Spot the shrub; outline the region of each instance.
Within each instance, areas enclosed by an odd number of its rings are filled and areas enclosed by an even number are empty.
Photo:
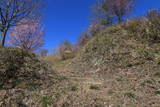
[[[98,35],[98,33],[99,33],[105,29],[106,29],[107,26],[104,25],[100,23],[96,22],[95,22],[91,24],[90,24],[85,33],[84,31],[80,36],[76,44],[76,48],[77,50],[81,48],[86,44],[87,44],[87,42],[93,38],[93,37]]]
[[[135,18],[137,19],[133,19],[125,23],[125,26],[124,26],[126,30],[133,34],[139,32],[140,29],[138,28],[140,27],[142,22],[141,19]]]
[[[0,48],[0,85],[1,87],[8,82],[12,80],[13,82],[16,81],[21,78],[22,79],[30,79],[31,77],[38,78],[39,78],[38,73],[39,75],[39,71],[41,71],[43,69],[44,72],[47,69],[44,64],[42,64],[38,58],[37,58],[35,54],[25,50],[16,48],[12,48],[8,47],[9,48]]]
[[[64,60],[69,59],[74,57],[74,49],[73,45],[68,41],[66,40],[64,41],[60,44],[58,48],[58,52],[62,60]]]
[[[158,9],[156,13],[155,10],[151,10],[153,11],[149,11],[146,16],[140,18],[134,19],[131,21],[130,21],[125,24],[125,30],[126,28],[130,35],[138,40],[140,40],[146,42],[146,41],[152,43],[160,43],[160,25],[159,27],[160,23],[160,11],[159,13]]]
[[[92,25],[91,23],[88,29],[89,34],[93,37],[95,36],[106,28],[106,26],[101,24],[102,23],[93,23]]]

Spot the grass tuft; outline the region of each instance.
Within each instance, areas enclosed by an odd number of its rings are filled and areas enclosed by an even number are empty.
[[[100,90],[100,87],[97,85],[92,85],[91,84],[90,89],[95,90]]]

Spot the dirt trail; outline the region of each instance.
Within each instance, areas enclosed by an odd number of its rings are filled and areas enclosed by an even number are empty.
[[[76,73],[73,74],[73,72],[70,72],[73,70],[62,70],[61,69],[60,74],[66,77],[72,81],[75,81],[85,85],[89,84],[87,85],[102,85],[103,83],[103,81],[99,78],[94,76],[94,78],[92,74],[88,75],[88,73],[85,77],[84,74],[82,75],[78,73],[74,74]],[[73,71],[75,72],[76,72],[77,71]]]
[[[98,84],[96,85],[102,85],[104,83],[100,80],[99,80],[89,77],[90,78],[82,77],[67,77],[70,79],[74,81],[78,81],[84,84],[94,84],[92,85],[96,84],[94,85]]]

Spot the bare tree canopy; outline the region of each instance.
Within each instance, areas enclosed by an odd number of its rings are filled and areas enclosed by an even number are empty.
[[[43,4],[41,0],[0,0],[0,25],[1,39],[1,43],[0,41],[1,46],[4,46],[7,33],[10,27],[15,26],[24,18],[33,18],[38,15],[40,14],[39,9],[41,8],[42,4]]]
[[[103,23],[106,23],[110,25],[111,24],[115,22],[120,23],[124,21],[124,16],[128,15],[131,11],[132,12],[134,4],[134,0],[100,0],[96,6],[95,10],[94,8],[94,13],[96,13],[98,20],[99,20]]]

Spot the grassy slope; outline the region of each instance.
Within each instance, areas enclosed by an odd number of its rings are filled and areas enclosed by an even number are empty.
[[[60,60],[59,56],[53,55],[47,56],[46,61],[51,64],[56,71],[56,75],[48,75],[52,77],[45,80],[35,81],[27,81],[21,82],[14,88],[9,90],[9,95],[6,89],[0,89],[0,104],[9,104],[13,102],[18,105],[24,102],[26,105],[30,105],[44,107],[97,107],[159,107],[160,103],[160,48],[158,43],[153,44],[139,40],[135,39],[136,35],[134,36],[130,35],[127,31],[122,28],[122,25],[118,25],[107,29],[100,33],[92,39],[83,47],[75,58],[63,61]],[[8,103],[6,102],[11,100],[9,99],[11,98],[15,99]],[[42,85],[38,84],[42,83]]]
[[[57,74],[55,70],[52,70],[48,64],[46,64],[44,60],[41,60],[32,53],[18,48],[0,48],[0,107],[45,107],[54,106],[59,99],[62,93],[64,92],[61,92],[65,86],[69,86],[66,84],[68,83],[67,79]]]
[[[71,65],[74,69],[78,69],[81,75],[89,76],[94,75],[92,76],[95,80],[97,78],[101,79],[102,85],[103,86],[102,91],[102,96],[104,96],[103,100],[109,105],[120,106],[141,106],[139,107],[146,106],[151,107],[160,106],[160,77],[160,49],[159,44],[153,44],[146,42],[142,42],[141,40],[137,40],[133,37],[126,31],[121,28],[121,24],[108,29],[98,35],[89,42],[82,50],[79,54],[73,61],[72,65]]]
[[[153,44],[146,42],[142,42],[141,40],[137,40],[128,33],[128,32],[121,28],[121,25],[118,25],[105,30],[88,42],[75,58],[70,62],[59,62],[53,65],[59,65],[59,63],[63,63],[63,66],[61,66],[61,71],[62,75],[66,76],[70,81],[69,86],[67,87],[76,88],[74,92],[67,91],[63,98],[63,103],[69,106],[78,106],[82,107],[85,106],[90,107],[95,106],[104,107],[108,106],[119,107],[160,107],[160,101],[159,103],[160,97],[160,48],[158,43]]]

